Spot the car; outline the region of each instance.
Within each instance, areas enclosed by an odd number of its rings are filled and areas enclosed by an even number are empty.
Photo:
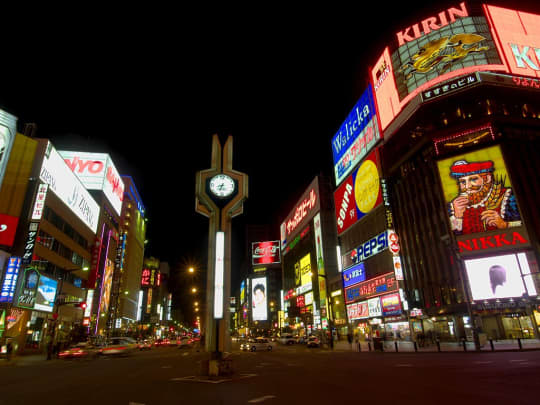
[[[187,336],[183,336],[179,338],[178,343],[178,347],[181,348],[189,347],[193,342],[192,338],[191,338]]]
[[[143,340],[139,340],[137,343],[139,350],[150,350],[152,347],[152,341],[149,339],[145,339]]]
[[[296,343],[296,341],[292,334],[282,334],[278,341],[279,341],[279,343],[287,345],[291,345]]]
[[[250,351],[254,352],[258,350],[272,351],[273,348],[271,343],[265,338],[260,337],[253,339],[249,339],[245,342],[241,344],[240,349],[243,351]]]
[[[72,359],[93,358],[97,357],[100,353],[101,347],[93,344],[89,342],[81,342],[66,348],[68,349],[63,350],[58,353],[58,358],[63,359]]]
[[[304,344],[308,341],[307,340],[306,336],[295,336],[295,339],[296,343],[300,344]]]
[[[175,346],[179,345],[179,339],[173,338],[168,340],[168,346]]]
[[[162,338],[158,339],[154,342],[154,346],[159,347],[165,347],[169,345],[169,339],[160,339]]]
[[[138,350],[137,342],[133,338],[129,337],[113,337],[108,341],[107,345],[100,350],[101,354],[105,356],[112,355],[129,355]]]
[[[320,341],[318,337],[312,335],[308,337],[307,342],[307,346],[308,348],[313,347],[320,347]]]

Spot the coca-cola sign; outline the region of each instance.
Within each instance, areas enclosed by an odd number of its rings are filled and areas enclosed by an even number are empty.
[[[267,241],[265,242],[258,242],[252,243],[252,265],[280,263],[280,241]]]

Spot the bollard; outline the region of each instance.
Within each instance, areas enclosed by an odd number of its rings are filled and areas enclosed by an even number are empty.
[[[418,348],[417,343],[415,340],[413,343],[414,347],[414,351],[417,352],[418,352]]]
[[[358,342],[358,350],[356,351],[361,352],[361,344],[362,343]]]
[[[398,352],[398,343],[399,342],[395,341],[395,351]]]
[[[492,351],[494,351],[494,346],[493,339],[490,339],[490,346]]]
[[[368,351],[371,352],[372,350],[370,342],[368,342]]]
[[[440,341],[438,340],[436,341],[437,347],[438,352],[441,352]]]
[[[463,344],[463,348],[465,352],[467,351],[466,342],[465,338],[462,342]]]
[[[521,338],[517,338],[519,349],[520,350],[522,350],[522,347]]]

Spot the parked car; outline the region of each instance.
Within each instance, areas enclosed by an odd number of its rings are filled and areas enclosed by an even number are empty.
[[[187,336],[183,336],[179,338],[178,343],[178,347],[181,348],[189,347],[193,342],[192,338],[190,338]]]
[[[279,343],[287,345],[291,345],[296,343],[296,341],[293,335],[291,334],[282,334],[280,338],[279,339]]]
[[[249,339],[245,342],[241,344],[240,349],[244,351],[250,351],[255,352],[253,351],[261,350],[272,351],[273,348],[270,342],[265,338],[260,337],[253,339]]]
[[[312,335],[308,337],[307,342],[307,346],[308,348],[315,347],[320,347],[320,341],[318,337]]]
[[[59,352],[57,356],[61,359],[91,358],[97,357],[100,353],[101,347],[95,345],[89,342],[80,342],[66,349]]]
[[[114,337],[109,340],[106,346],[101,349],[101,355],[129,355],[138,350],[137,342],[133,338],[127,337]]]

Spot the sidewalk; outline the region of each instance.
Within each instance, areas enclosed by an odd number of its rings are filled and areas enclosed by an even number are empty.
[[[30,355],[19,355],[13,356],[9,362],[4,358],[0,359],[0,367],[19,366],[27,366],[36,364],[41,363],[51,363],[58,359],[55,358],[49,361],[46,360],[46,354],[34,354]]]
[[[481,352],[500,351],[538,350],[540,350],[540,340],[536,339],[522,339],[519,343],[517,339],[503,340],[493,341],[493,349],[489,340],[481,347]],[[416,347],[416,352],[420,353],[425,352],[464,352],[466,351],[475,352],[474,342],[467,341],[464,348],[463,342],[440,342],[440,351],[437,344],[430,344],[423,347]],[[358,344],[354,343],[352,345],[345,341],[341,340],[334,343],[334,351],[356,351],[367,352],[374,351],[373,342],[360,342],[360,350],[358,350]],[[415,352],[414,342],[408,341],[383,341],[384,352],[396,352],[396,342],[397,344],[397,352]]]

